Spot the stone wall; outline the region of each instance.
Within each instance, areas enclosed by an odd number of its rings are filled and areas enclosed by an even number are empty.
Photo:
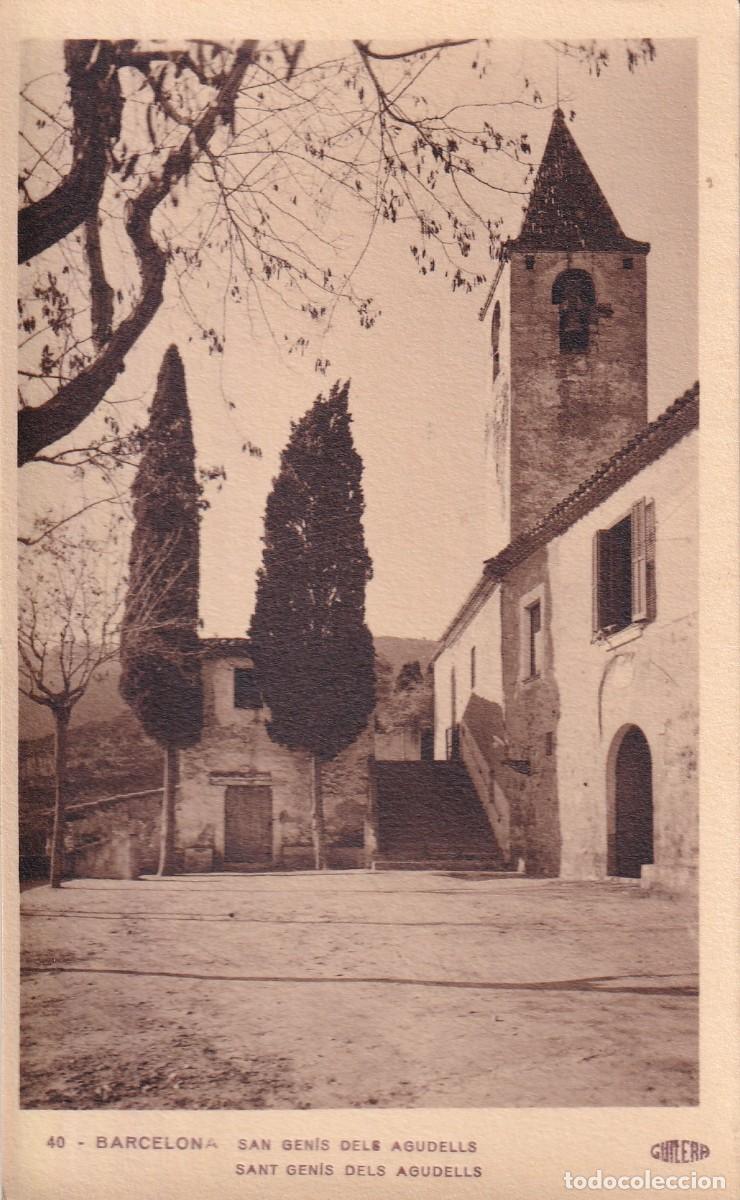
[[[224,865],[225,797],[229,784],[255,784],[270,789],[272,804],[272,857],[266,867],[312,867],[310,757],[304,752],[287,750],[272,741],[266,729],[267,710],[234,708],[233,669],[252,665],[244,656],[233,655],[221,658],[206,658],[204,665],[204,728],[199,744],[179,754],[179,782],[176,795],[176,862],[178,870],[218,869]],[[159,788],[68,806],[66,828],[67,874],[79,876],[125,877],[156,872],[159,858],[162,792]],[[325,824],[330,867],[365,866],[364,834],[369,802],[368,761],[373,752],[373,737],[370,726],[344,751],[322,768]],[[22,841],[28,848],[29,865],[26,874],[42,875],[48,867],[48,842],[53,814],[45,810],[24,819]]]
[[[646,260],[643,254],[631,256],[632,269],[624,269],[625,256],[620,252],[573,252],[541,251],[534,255],[534,269],[526,268],[527,254],[512,253],[510,284],[511,331],[510,496],[511,502],[510,539],[527,529],[647,423]],[[552,303],[552,285],[561,271],[572,268],[586,270],[594,280],[598,313],[587,353],[560,353],[558,307]]]
[[[511,815],[512,857],[520,857],[528,874],[558,876],[561,865],[561,840],[556,762],[556,743],[560,709],[558,681],[555,674],[551,614],[555,604],[548,574],[547,549],[543,547],[507,575],[502,590],[502,644],[506,755],[499,771],[499,783],[507,798]],[[535,601],[540,603],[541,621],[540,663],[536,674],[531,674],[527,663],[528,637],[526,606]]]
[[[158,867],[161,822],[162,788],[127,794],[71,805],[67,808],[65,824],[65,873],[74,877],[132,878],[137,874],[155,873]],[[48,869],[48,853],[53,821],[53,811],[48,810],[34,815],[31,830],[37,833],[45,844],[46,869]]]
[[[177,843],[181,854],[188,846],[212,846],[216,868],[224,863],[225,795],[227,786],[252,783],[270,788],[272,798],[272,862],[274,866],[307,866],[311,864],[310,790],[310,757],[303,751],[291,751],[273,742],[267,731],[268,712],[264,709],[237,709],[233,702],[233,672],[236,667],[248,668],[251,664],[245,656],[231,655],[204,661],[204,728],[200,743],[180,755],[181,790],[177,811]],[[372,751],[372,735],[367,729],[356,742],[323,768],[325,823],[330,846],[334,848],[329,862],[338,865],[362,865],[363,826],[368,802],[367,758]]]
[[[510,815],[510,859],[523,858],[527,872],[577,878],[604,878],[613,868],[617,750],[626,731],[636,726],[648,741],[652,765],[654,864],[642,867],[644,884],[671,891],[691,889],[696,883],[698,856],[698,573],[697,432],[682,438],[558,536],[508,571],[499,585],[489,584],[435,661],[436,758],[445,756],[445,730],[451,722],[451,673],[455,670],[457,718],[466,721],[492,773],[502,806]],[[656,523],[656,611],[653,619],[636,623],[606,637],[594,635],[592,613],[593,541],[596,530],[612,528],[641,498],[654,502]],[[542,669],[530,679],[522,669],[523,641],[527,634],[521,611],[535,597],[542,603]],[[476,687],[470,687],[470,647],[476,646]],[[486,699],[484,708],[474,703],[476,696]],[[478,707],[484,716],[472,720]]]
[[[96,841],[80,843],[70,856],[71,864],[68,868],[68,873],[75,877],[86,878],[127,879],[132,880],[138,878],[141,873],[141,862],[135,837],[130,833],[123,830],[112,830]]]
[[[421,759],[421,729],[412,723],[407,726],[380,732],[376,730],[374,736],[374,746],[376,759],[383,761],[417,761]]]

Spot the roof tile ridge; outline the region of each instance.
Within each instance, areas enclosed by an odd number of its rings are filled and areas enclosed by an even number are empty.
[[[700,391],[698,380],[652,421],[647,424],[602,463],[574,489],[549,509],[537,522],[520,533],[497,554],[484,561],[484,572],[493,573],[496,562],[505,564],[506,558],[516,558],[517,553],[531,543],[536,543],[538,535],[557,523],[557,518],[567,515],[568,511],[577,507],[577,502],[595,490],[600,482],[606,481],[611,474],[642,445],[651,441],[661,431],[674,422],[678,423],[678,417],[694,403],[698,404]]]

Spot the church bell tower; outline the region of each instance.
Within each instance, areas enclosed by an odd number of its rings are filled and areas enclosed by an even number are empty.
[[[486,469],[490,530],[489,553],[493,553],[539,520],[647,422],[646,263],[649,244],[627,238],[566,125],[562,111],[557,108],[520,233],[508,246],[485,311],[490,321],[492,352],[492,385],[486,417]]]

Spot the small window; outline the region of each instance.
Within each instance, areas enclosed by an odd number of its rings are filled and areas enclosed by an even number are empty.
[[[500,343],[501,321],[501,307],[498,300],[494,306],[492,322],[492,345],[493,367],[493,380],[495,381],[500,372]]]
[[[476,685],[476,649],[474,645],[470,652],[470,685],[471,689],[474,689]]]
[[[519,680],[526,683],[539,677],[544,669],[544,630],[546,615],[544,584],[540,584],[519,599]]]
[[[593,281],[588,272],[578,269],[570,269],[560,273],[556,279],[552,291],[552,303],[559,307],[559,341],[561,353],[582,353],[588,351],[589,347],[591,326],[596,321],[596,299]]]
[[[234,707],[240,709],[256,709],[262,707],[262,700],[260,691],[256,681],[255,671],[250,668],[234,668]]]
[[[629,514],[610,528],[597,531],[594,536],[593,563],[593,629],[595,634],[608,634],[617,632],[637,622],[653,620],[656,608],[655,587],[655,525],[654,504],[643,499],[634,504]]]
[[[535,264],[535,257],[532,255],[525,255],[525,266],[526,270],[534,270]]]
[[[526,608],[527,619],[525,625],[525,631],[527,639],[527,677],[532,678],[540,674],[540,636],[542,625],[542,617],[541,602],[538,600]]]
[[[553,733],[549,731],[545,733],[545,756],[552,756],[553,752]]]
[[[624,257],[623,260],[623,270],[633,270],[633,257]]]

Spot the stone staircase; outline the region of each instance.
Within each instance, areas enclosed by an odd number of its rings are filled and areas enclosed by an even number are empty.
[[[444,762],[423,761],[407,762],[390,762],[376,761],[373,767],[373,791],[377,846],[372,865],[377,869],[435,869],[502,870],[503,862],[495,837],[465,766],[460,761]]]

